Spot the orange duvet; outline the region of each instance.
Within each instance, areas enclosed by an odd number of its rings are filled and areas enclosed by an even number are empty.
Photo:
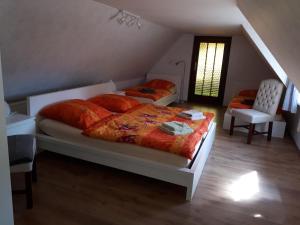
[[[126,95],[129,96],[140,97],[147,98],[151,99],[155,101],[163,97],[170,95],[171,93],[170,91],[162,89],[153,89],[156,91],[153,93],[146,93],[140,92],[140,88],[141,89],[146,87],[140,86],[135,86],[137,87],[128,88],[124,90]]]
[[[229,108],[246,109],[250,109],[254,106],[250,104],[248,104],[242,103],[246,100],[253,100],[254,103],[255,97],[249,97],[241,96],[237,96],[233,98],[229,104]]]
[[[83,134],[90,137],[102,139],[109,141],[131,143],[172,153],[180,155],[187,158],[192,159],[196,144],[199,142],[203,135],[208,129],[208,125],[215,115],[211,113],[204,113],[207,118],[203,120],[193,121],[177,117],[178,113],[185,109],[180,108],[160,106],[157,106],[149,104],[143,104],[136,107],[123,114],[118,114],[105,119],[85,130]],[[162,123],[168,121],[179,121],[187,123],[190,127],[194,129],[193,133],[186,135],[177,135],[175,136],[162,132],[159,127]]]

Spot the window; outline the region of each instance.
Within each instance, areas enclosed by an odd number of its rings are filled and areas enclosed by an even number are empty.
[[[198,95],[207,96],[218,97],[219,93],[219,89],[221,77],[221,73],[223,60],[223,56],[225,44],[223,43],[213,43],[202,42],[200,45],[198,64],[196,79],[195,94]]]
[[[193,51],[192,63],[192,67],[190,76],[189,93],[189,100],[193,102],[209,103],[218,104],[222,104],[224,95],[226,79],[227,70],[228,66],[231,42],[231,37],[217,37],[203,36],[199,36],[195,37]]]

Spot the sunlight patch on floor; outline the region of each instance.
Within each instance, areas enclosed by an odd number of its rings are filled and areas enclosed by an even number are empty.
[[[252,172],[245,174],[240,177],[229,186],[229,192],[230,196],[233,200],[238,202],[239,201],[249,200],[255,197],[259,192],[260,191],[259,186],[259,180],[258,175],[256,171],[252,171]]]

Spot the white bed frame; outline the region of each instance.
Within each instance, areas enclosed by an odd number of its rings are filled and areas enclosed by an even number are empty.
[[[147,74],[146,82],[154,79],[162,79],[167,80],[173,82],[176,86],[176,91],[174,94],[167,96],[164,97],[155,101],[151,99],[139,97],[132,97],[143,103],[150,103],[152,104],[166,106],[170,104],[179,100],[180,86],[182,85],[180,76],[175,75],[159,74]]]
[[[38,148],[77,158],[99,164],[142,175],[179,185],[187,188],[186,197],[187,200],[191,200],[194,194],[201,175],[205,164],[214,143],[216,129],[216,125],[214,122],[204,140],[203,139],[198,152],[190,164],[188,168],[178,167],[126,155],[119,153],[109,151],[105,148],[105,144],[101,149],[85,145],[81,145],[68,141],[52,137],[42,134],[37,133],[37,140]],[[28,107],[28,113],[32,116],[37,116],[38,112],[45,106],[56,102],[74,98],[86,99],[99,94],[115,91],[115,86],[113,82],[105,83],[73,89],[34,96],[28,97],[27,101]]]

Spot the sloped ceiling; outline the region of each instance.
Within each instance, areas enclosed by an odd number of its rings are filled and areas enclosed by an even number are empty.
[[[184,31],[212,35],[232,35],[240,32],[240,26],[243,22],[244,18],[238,9],[236,4],[236,0],[95,0],[115,7],[120,9],[124,9],[139,15],[151,21]]]
[[[300,7],[299,0],[238,0],[238,5],[249,22],[274,56],[289,78],[295,83],[300,91],[300,44]]]
[[[247,21],[239,9],[236,0],[38,0],[19,1],[15,0],[0,0],[0,48],[2,56],[4,85],[6,97],[13,100],[29,94],[41,93],[48,90],[97,82],[109,79],[122,80],[143,76],[176,39],[180,35],[177,30],[206,35],[232,35],[240,32],[241,25]],[[273,53],[286,72],[300,88],[300,77],[298,73],[300,65],[299,29],[299,5],[298,0],[239,0],[239,7]],[[108,19],[116,13],[118,9],[124,9],[143,17],[143,26],[141,30],[119,25],[116,21]]]
[[[2,60],[5,95],[6,100],[11,101],[21,99],[29,95],[78,86],[109,80],[119,81],[135,78],[143,78],[157,60],[173,43],[178,37],[180,33],[175,30],[144,20],[142,30],[135,27],[120,26],[116,20],[110,20],[111,16],[119,12],[116,8],[91,0],[28,0],[24,1],[14,0],[0,0],[0,48]]]
[[[300,90],[300,78],[299,74],[300,68],[300,48],[297,43],[300,43],[300,7],[299,0],[150,0],[94,0],[108,4],[120,9],[124,9],[137,14],[152,21],[174,28],[184,31],[204,35],[232,35],[240,32],[242,26],[247,26],[253,28],[254,33],[259,35],[259,39],[268,51],[268,54],[262,54],[273,69],[284,82],[287,76],[295,83]],[[261,52],[265,49],[257,49]],[[251,39],[253,35],[248,34]]]

